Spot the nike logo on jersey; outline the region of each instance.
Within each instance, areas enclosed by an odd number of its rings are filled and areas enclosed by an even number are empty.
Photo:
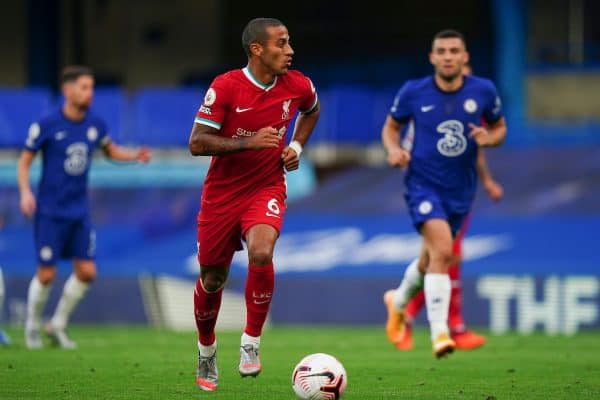
[[[280,218],[280,216],[276,214],[268,212],[265,213],[266,216]]]
[[[428,112],[435,108],[435,105],[429,105],[427,106],[422,106],[421,109],[422,112]]]
[[[254,300],[254,303],[258,305],[263,304],[270,302],[270,299],[266,299],[268,300],[258,301],[260,300]]]
[[[55,134],[55,139],[59,141],[63,139],[67,136],[67,132],[65,131],[60,131]]]
[[[240,113],[248,111],[252,109],[252,107],[246,108],[241,108],[238,106],[239,107],[235,107],[237,108],[235,109],[237,113]]]

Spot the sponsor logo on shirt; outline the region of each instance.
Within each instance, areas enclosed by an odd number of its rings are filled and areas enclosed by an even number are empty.
[[[235,110],[236,110],[237,113],[242,113],[247,111],[252,110],[253,107],[245,108],[240,108],[238,105]]]
[[[199,108],[199,112],[208,115],[212,115],[212,111],[211,108],[204,105],[203,105]]]
[[[55,140],[59,141],[62,140],[67,136],[67,132],[65,131],[60,131],[56,133],[55,134]]]
[[[421,106],[421,111],[425,113],[430,111],[434,109],[435,107],[435,105],[429,105],[425,106]]]
[[[257,132],[258,131],[254,131],[246,130],[242,128],[237,128],[236,132],[237,136],[248,137],[254,136]]]

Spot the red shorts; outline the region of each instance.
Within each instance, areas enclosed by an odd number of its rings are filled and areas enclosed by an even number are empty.
[[[203,207],[198,215],[197,224],[198,258],[199,263],[204,266],[229,265],[235,252],[243,249],[241,240],[252,226],[259,224],[271,225],[280,233],[286,206],[285,202],[286,196],[284,187],[280,188],[274,187],[261,190],[244,202],[237,203],[234,207],[226,208],[213,208]]]

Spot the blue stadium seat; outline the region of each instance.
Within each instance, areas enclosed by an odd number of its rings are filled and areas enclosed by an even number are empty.
[[[129,118],[129,105],[124,92],[120,87],[105,86],[103,87],[96,87],[94,96],[94,100],[92,110],[105,120],[110,136],[119,143],[135,143],[136,139],[132,132],[131,118]]]
[[[40,88],[32,88],[28,89],[0,89],[0,148],[20,148],[23,144],[27,136],[28,128],[32,122],[38,119],[49,111],[51,104],[51,94],[49,90]]]
[[[163,88],[147,88],[139,91],[134,97],[132,106],[135,135],[137,143],[153,146],[163,146],[167,147],[178,146],[187,146],[189,136],[197,110],[204,97],[204,89],[192,88],[167,89]]]

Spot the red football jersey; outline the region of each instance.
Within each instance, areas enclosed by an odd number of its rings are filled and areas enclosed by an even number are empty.
[[[219,129],[219,136],[230,138],[242,138],[252,136],[261,128],[272,127],[278,130],[280,138],[280,146],[276,149],[248,150],[226,155],[213,156],[204,184],[202,199],[202,207],[228,207],[266,186],[285,185],[284,170],[281,156],[289,124],[296,111],[307,112],[313,109],[317,103],[317,94],[311,81],[299,71],[291,70],[287,74],[279,76],[269,85],[264,85],[255,78],[246,66],[242,69],[230,71],[215,78],[205,95],[204,101],[197,114],[195,122]]]

